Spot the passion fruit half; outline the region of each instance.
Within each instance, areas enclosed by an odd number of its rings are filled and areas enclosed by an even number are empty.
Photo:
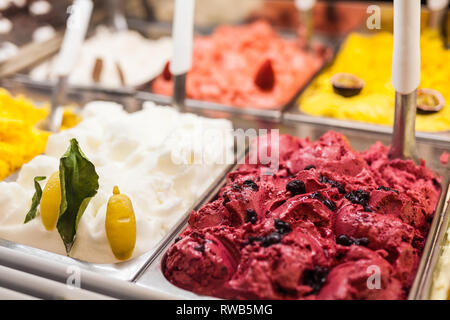
[[[438,112],[445,106],[445,100],[440,92],[432,89],[420,88],[417,92],[417,113],[422,114],[430,114]]]
[[[335,93],[336,93],[344,97],[352,97],[358,95],[364,87],[365,83],[363,80],[352,74],[346,73],[337,73],[331,78],[331,82]]]

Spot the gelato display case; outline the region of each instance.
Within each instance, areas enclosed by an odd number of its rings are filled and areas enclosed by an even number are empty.
[[[422,244],[424,248],[421,255],[421,260],[417,262],[417,276],[411,280],[411,289],[406,292],[410,299],[415,299],[422,294],[422,277],[428,276],[429,271],[426,265],[432,253],[433,244],[436,240],[438,229],[446,215],[448,204],[445,202],[448,197],[449,172],[448,168],[440,163],[439,157],[448,147],[444,144],[440,146],[426,143],[420,143],[419,148],[420,155],[430,154],[430,158],[424,158],[428,166],[442,177],[441,184],[442,188],[436,201],[437,205],[433,220],[428,221],[430,227],[426,241]],[[173,234],[172,239],[167,241],[166,248],[162,250],[146,271],[142,275],[136,282],[144,286],[163,288],[169,292],[177,295],[181,298],[192,299],[211,298],[207,295],[203,296],[182,289],[176,286],[166,279],[164,275],[167,261],[167,254],[171,247],[173,249],[180,240],[180,234],[190,239],[189,232],[182,232],[187,225],[187,219],[186,224]],[[345,135],[352,146],[358,150],[367,150],[369,146],[377,141],[381,141],[387,144],[390,140],[388,135],[379,135],[371,133],[367,133],[356,130],[347,129],[338,131]],[[280,132],[300,137],[307,137],[314,141],[318,139],[330,129],[319,125],[310,124],[306,125],[280,126]],[[213,269],[208,271],[206,264],[204,270],[199,265],[197,270],[200,268],[204,273],[199,272],[199,278],[193,274],[186,271],[185,281],[194,281],[187,287],[194,288],[202,283],[207,287],[210,283],[207,281],[202,282],[202,278],[212,276]],[[192,213],[189,223],[195,234],[195,223],[202,223],[202,214],[208,215],[212,214],[210,219],[214,221],[214,214],[208,213],[207,209],[212,207],[204,203],[202,207],[195,216]],[[172,250],[173,259],[182,266],[184,257]],[[248,281],[252,278],[251,274],[241,274]],[[198,239],[203,239],[202,230],[200,226],[199,232]],[[195,262],[195,255],[193,252],[191,257],[191,263]],[[211,238],[211,247],[216,245],[213,238]],[[257,268],[254,264],[250,264],[248,272],[253,267]],[[230,291],[234,294],[238,295],[239,291]],[[245,295],[245,285],[241,294]],[[223,239],[219,236],[224,242],[228,243],[227,239]],[[258,272],[262,272],[266,274],[263,268]],[[233,250],[227,246],[228,252]],[[284,292],[288,298],[290,293]],[[282,265],[286,262],[277,261]],[[216,231],[211,230],[211,236]],[[194,284],[197,278],[200,282]],[[236,276],[236,283],[240,281]],[[264,276],[261,280],[264,284]],[[251,289],[251,283],[247,284]],[[226,185],[224,180],[222,186]],[[225,232],[222,236],[226,238]],[[189,254],[184,258],[188,259]],[[223,228],[227,228],[225,223]],[[209,263],[214,263],[212,259]],[[245,169],[243,175],[246,175]],[[227,190],[225,187],[222,191]],[[283,268],[278,271],[282,272]],[[245,272],[241,270],[237,272]],[[290,285],[287,281],[286,285]],[[291,298],[295,296],[294,293]]]

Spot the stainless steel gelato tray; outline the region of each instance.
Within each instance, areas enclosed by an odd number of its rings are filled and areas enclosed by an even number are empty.
[[[442,152],[448,150],[446,146],[439,143],[434,143],[430,141],[420,141],[418,144],[419,155],[426,161],[427,166],[442,177],[442,190],[439,201],[422,255],[416,277],[407,299],[419,299],[422,291],[422,283],[431,272],[427,266],[430,261],[432,253],[432,244],[436,242],[436,235],[439,231],[443,221],[444,213],[446,209],[446,200],[450,195],[450,191],[448,187],[450,174],[448,166],[441,164],[439,158]],[[177,287],[168,281],[164,276],[162,270],[166,253],[175,239],[184,229],[187,225],[187,220],[184,225],[179,225],[179,227],[171,236],[166,238],[166,246],[160,248],[159,252],[154,256],[151,262],[146,269],[142,271],[136,279],[136,283],[142,286],[150,288],[157,288],[162,291],[182,299],[210,299],[213,297],[202,296]],[[370,132],[347,128],[341,128],[338,131],[346,136],[354,149],[361,151],[367,149],[368,146],[378,141],[389,144],[391,137],[387,134]],[[316,140],[331,128],[319,124],[307,123],[292,125],[279,125],[280,133],[285,133],[300,137],[310,137],[311,140]],[[218,190],[225,184],[225,180],[218,186]],[[216,196],[211,195],[210,200]],[[204,204],[208,202],[206,198]]]
[[[441,270],[440,260],[443,253],[443,249],[446,244],[447,238],[448,237],[447,232],[450,227],[450,186],[449,184],[446,198],[443,201],[443,210],[440,217],[441,223],[436,222],[437,226],[433,230],[432,240],[427,245],[427,249],[429,252],[429,259],[425,262],[423,262],[422,271],[423,275],[420,282],[419,280],[415,285],[416,293],[416,299],[425,300],[431,299],[434,288],[435,282],[439,273]]]
[[[237,106],[228,105],[205,100],[200,100],[188,98],[186,102],[188,107],[199,112],[218,111],[222,113],[224,117],[228,117],[237,116],[251,118],[258,118],[280,122],[282,118],[283,113],[290,108],[297,101],[301,94],[310,84],[328,65],[334,58],[335,53],[340,43],[336,40],[328,39],[320,36],[316,36],[312,38],[314,42],[323,45],[324,50],[329,50],[329,55],[318,70],[314,72],[304,85],[302,86],[288,102],[283,105],[275,106],[265,109],[249,106],[244,108]],[[171,97],[166,96],[153,92],[151,87],[154,79],[148,86],[138,88],[138,92],[135,95],[141,99],[146,99],[149,94],[160,100],[171,99]],[[293,37],[294,33],[282,33],[282,37],[289,38]]]

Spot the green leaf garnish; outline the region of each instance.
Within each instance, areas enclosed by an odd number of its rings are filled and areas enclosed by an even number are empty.
[[[95,196],[99,187],[98,181],[99,177],[95,171],[95,167],[85,156],[81,150],[76,139],[71,139],[69,148],[60,160],[60,165],[59,170],[61,186],[61,199],[60,212],[57,224],[57,228],[65,246],[67,254],[69,253],[75,240],[78,223],[86,208],[91,198]]]
[[[45,180],[47,178],[44,176],[39,176],[34,178],[35,192],[32,198],[32,204],[30,209],[27,214],[25,219],[24,224],[32,220],[36,217],[37,208],[40,203],[40,202],[42,195],[42,190],[39,181]]]

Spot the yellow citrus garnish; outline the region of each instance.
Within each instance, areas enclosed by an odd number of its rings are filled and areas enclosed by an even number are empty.
[[[111,196],[108,202],[105,223],[105,227],[108,240],[114,256],[119,260],[126,260],[130,258],[134,249],[136,241],[136,224],[134,210],[131,201],[128,196],[120,193],[119,188],[115,185],[113,192],[113,196]]]
[[[43,153],[45,149],[48,137],[50,133],[36,128],[39,122],[47,117],[49,110],[48,105],[41,108],[36,107],[32,102],[19,95],[15,97],[3,88],[0,88],[0,180],[2,180],[10,175],[20,168],[23,164],[28,162],[37,155]]]

